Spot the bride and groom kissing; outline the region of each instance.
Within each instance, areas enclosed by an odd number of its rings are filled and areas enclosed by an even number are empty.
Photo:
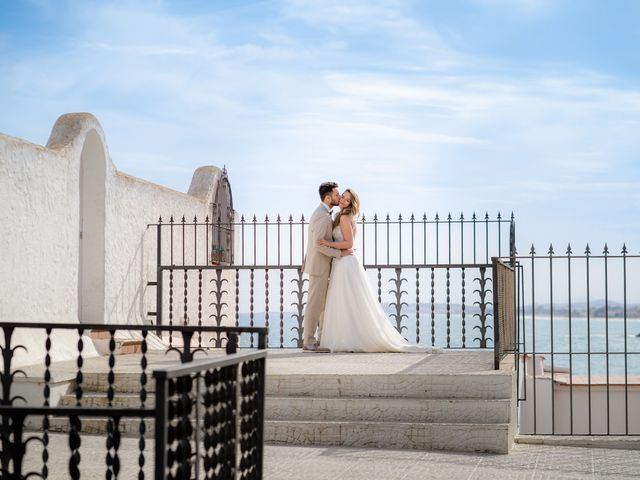
[[[320,204],[309,219],[307,252],[301,270],[309,275],[308,295],[303,324],[303,351],[320,353],[337,352],[405,352],[428,353],[442,350],[432,347],[424,347],[410,344],[391,324],[369,285],[365,270],[354,252],[355,239],[357,234],[356,220],[360,211],[360,199],[354,190],[346,189],[341,196],[335,182],[324,182],[319,187]],[[339,207],[337,214],[332,216],[332,207]]]

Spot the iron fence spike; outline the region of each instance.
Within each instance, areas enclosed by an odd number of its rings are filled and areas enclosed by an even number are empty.
[[[451,213],[449,211],[447,218],[448,221],[449,219],[449,222],[452,218]]]
[[[572,254],[572,250],[570,244],[570,242],[567,246],[566,253],[567,255],[571,255]]]
[[[305,221],[305,217],[303,213],[301,217],[301,222],[304,222]]]
[[[365,222],[366,220],[364,212],[362,215],[362,221]]]
[[[605,255],[609,254],[609,249],[607,243],[605,243],[603,253]]]
[[[241,222],[245,222],[245,220],[244,215],[241,215]]]
[[[279,213],[277,216],[277,222],[280,223],[281,221],[281,217]]]
[[[402,214],[399,214],[398,219],[400,221],[402,221]]]
[[[462,211],[460,215],[460,220],[464,220],[464,215]]]
[[[475,221],[477,219],[476,214],[474,211],[472,214],[472,220]]]
[[[183,214],[181,222],[184,223],[186,222],[185,216]]]
[[[257,222],[257,218],[255,214],[253,216],[253,220],[252,220],[254,223]]]
[[[423,221],[426,221],[427,219],[426,213],[424,213],[423,216]]]
[[[162,223],[162,216],[160,216],[159,219],[158,223]]]
[[[289,216],[289,222],[293,222],[293,218],[291,213]]]
[[[549,255],[553,255],[554,254],[554,250],[552,244],[550,244],[549,247],[548,253]]]
[[[512,210],[511,215],[511,221],[515,220],[514,219],[514,214]]]
[[[378,218],[377,213],[374,213],[374,216],[373,221],[376,222],[378,221]]]
[[[624,255],[626,255],[628,252],[626,245],[626,243],[623,243],[623,245],[621,253]]]
[[[502,218],[501,214],[502,213],[498,212],[497,217],[498,220],[501,220]]]
[[[411,213],[410,219],[412,222],[416,220],[415,219],[414,213]]]
[[[389,213],[387,213],[386,218],[387,223],[389,220],[390,222],[390,217]]]
[[[487,211],[485,214],[485,215],[484,219],[487,220],[489,220],[489,216]]]
[[[534,255],[536,254],[534,245],[533,243],[531,244],[530,255]]]
[[[265,222],[269,222],[268,215],[265,215]]]
[[[587,244],[585,250],[585,254],[588,255],[591,253],[590,247],[588,243]]]
[[[209,216],[207,215],[205,219],[205,223],[209,223]]]
[[[172,214],[170,218],[170,223],[174,223],[174,218]]]
[[[438,221],[439,221],[439,215],[436,211],[435,220]]]
[[[197,223],[197,216],[194,215],[194,218],[193,223]]]

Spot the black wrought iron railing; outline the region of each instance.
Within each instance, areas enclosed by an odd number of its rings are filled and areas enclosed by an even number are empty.
[[[254,336],[259,349],[266,348],[266,328],[194,326],[155,326],[30,323],[0,323],[2,357],[0,411],[0,461],[2,478],[21,480],[32,476],[48,478],[50,467],[50,438],[54,419],[66,418],[68,442],[68,478],[78,479],[81,475],[81,450],[83,435],[83,418],[102,421],[106,433],[104,454],[106,478],[116,478],[122,464],[119,455],[123,424],[132,419],[139,420],[138,478],[145,478],[146,439],[153,430],[154,422],[161,418],[161,427],[170,432],[175,419],[186,414],[182,403],[176,400],[174,387],[179,386],[182,401],[188,397],[206,411],[212,406],[209,393],[231,388],[226,382],[244,388],[248,380],[261,387],[256,392],[241,394],[259,404],[264,394],[264,353],[248,357],[233,355],[221,358],[218,351],[210,346],[222,342],[227,354],[236,354],[239,336]],[[176,363],[186,366],[199,381],[190,384],[197,390],[188,392],[187,383],[177,377],[180,367],[159,369],[153,380],[149,378],[155,357],[149,349],[165,343],[155,336],[159,333],[167,335],[163,340],[171,345],[156,350],[165,364],[164,355],[175,355]],[[74,404],[57,404],[51,392],[61,370],[72,379],[69,386]],[[139,393],[139,400],[124,408],[114,402],[120,376],[126,377],[128,390]],[[32,346],[42,341],[43,363],[33,365],[33,357],[27,360],[19,357],[26,348],[16,339],[26,333]],[[119,334],[134,335],[138,358],[132,362],[130,355],[118,355]],[[39,443],[42,448],[40,467],[26,472],[24,468],[28,447],[33,442]],[[68,361],[61,364],[54,362],[61,347],[54,342],[61,341],[67,349],[74,336],[78,349],[71,366]],[[199,465],[192,457],[169,455],[162,458],[170,468],[188,469]],[[100,383],[103,397],[102,407],[85,403],[85,393],[92,388],[86,382]],[[97,357],[88,355],[87,335],[106,343],[107,354]],[[161,397],[160,402],[169,402],[169,407],[156,401],[156,407],[149,407],[149,395],[155,391],[159,377],[164,394],[167,387],[172,395]],[[221,377],[215,373],[235,362],[241,369],[241,377],[234,381],[226,376]],[[204,438],[209,442],[225,442],[219,429],[210,430],[212,423],[206,419]],[[27,400],[19,387],[25,384],[42,385],[41,394]],[[240,436],[247,445],[244,450],[261,449],[255,442],[263,440],[255,436],[244,437]],[[37,424],[28,433],[26,421],[28,417]],[[15,380],[18,375],[30,377],[19,386]],[[211,342],[205,344],[201,336],[211,334]],[[252,364],[250,375],[241,368]],[[204,362],[195,357],[213,356]],[[242,412],[248,407],[240,405],[235,410]],[[29,365],[17,369],[16,362]],[[206,388],[199,390],[203,378]],[[254,372],[255,361],[261,367]],[[165,412],[160,418],[158,408]],[[167,448],[176,447],[173,441]],[[32,454],[29,464],[34,465]]]
[[[480,217],[474,213],[469,217],[448,215],[441,217],[438,213],[428,219],[427,214],[417,215],[412,213],[405,216],[401,214],[394,218],[389,215],[374,215],[368,218],[363,215],[358,219],[356,249],[364,265],[387,266],[398,264],[422,265],[427,264],[488,264],[493,256],[510,256],[515,250],[515,219],[513,213],[506,219],[499,213],[493,218],[487,213]],[[260,221],[256,215],[248,217],[241,215],[239,221],[229,222],[216,220],[180,217],[159,218],[157,223],[147,225],[156,230],[158,266],[212,265],[261,266],[298,266],[302,264],[306,251],[308,222],[303,214],[298,221],[291,215],[277,215],[271,218],[267,215]],[[233,253],[229,261],[221,260],[221,247],[217,239],[219,230],[233,236]]]
[[[268,346],[274,348],[301,347],[307,278],[300,270],[306,249],[308,224],[303,217],[294,223],[292,216],[259,221],[254,215],[253,220],[222,224],[174,219],[150,225],[157,235],[156,278],[150,283],[155,289],[155,310],[148,313],[159,324],[264,326],[269,328]],[[493,348],[491,295],[492,257],[515,253],[515,222],[512,214],[509,219],[485,216],[433,218],[412,215],[391,220],[388,215],[358,222],[357,253],[368,273],[371,284],[391,321],[410,341],[424,345],[435,345],[451,348]],[[212,239],[216,228],[233,228],[236,246],[232,264],[220,264],[213,253]]]
[[[265,373],[266,351],[251,353],[230,355],[223,359],[197,361],[153,371],[156,382],[156,445],[155,466],[156,478],[216,478],[224,479],[247,478],[262,479],[264,416]]]
[[[521,434],[585,435],[640,435],[640,292],[637,288],[640,277],[640,255],[631,254],[624,245],[619,253],[612,253],[607,245],[597,254],[588,246],[577,255],[570,246],[559,255],[551,245],[541,256],[533,246],[528,254],[502,260],[503,273],[498,275],[495,288],[504,295],[496,310],[499,316],[503,305],[511,304],[515,315],[517,346],[514,351],[518,373],[518,388]],[[505,265],[515,260],[513,269]],[[513,314],[504,312],[507,318]]]

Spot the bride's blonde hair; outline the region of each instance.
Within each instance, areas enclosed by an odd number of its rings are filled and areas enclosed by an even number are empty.
[[[340,219],[343,215],[347,215],[357,219],[360,212],[360,202],[359,197],[353,189],[347,188],[344,193],[350,193],[351,200],[349,206],[339,212],[339,213],[334,220],[334,227],[339,225]]]

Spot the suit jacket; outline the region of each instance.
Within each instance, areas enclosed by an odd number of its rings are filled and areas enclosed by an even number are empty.
[[[317,246],[317,240],[324,239],[328,241],[333,241],[332,230],[333,232],[333,222],[330,214],[326,209],[324,204],[320,204],[309,219],[307,252],[302,267],[302,271],[310,275],[329,276],[332,258],[340,258],[342,252],[338,249],[324,246]]]

